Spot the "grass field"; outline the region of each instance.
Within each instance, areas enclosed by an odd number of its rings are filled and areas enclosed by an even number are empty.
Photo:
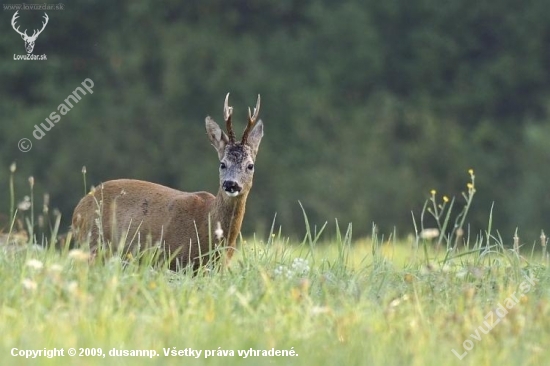
[[[175,273],[128,256],[116,255],[90,265],[86,249],[44,249],[34,243],[13,244],[15,233],[0,246],[0,365],[230,365],[235,364],[266,365],[540,365],[550,360],[550,271],[540,249],[508,247],[489,230],[466,247],[452,248],[458,233],[451,230],[438,251],[433,245],[438,239],[422,239],[420,233],[410,241],[384,239],[377,235],[361,240],[351,239],[351,226],[332,233],[313,234],[305,217],[305,240],[301,243],[292,243],[279,233],[242,242],[230,265],[216,270],[204,270],[196,276],[183,272]],[[444,229],[454,218],[447,218],[449,199],[428,211],[436,199],[434,192],[424,211],[435,214]],[[471,197],[466,193],[466,203],[459,220],[466,215]]]

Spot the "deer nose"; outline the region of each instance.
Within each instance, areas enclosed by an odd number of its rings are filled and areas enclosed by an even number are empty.
[[[224,181],[222,186],[224,190],[228,195],[233,196],[237,196],[240,192],[242,189],[237,182],[229,180],[225,181]]]

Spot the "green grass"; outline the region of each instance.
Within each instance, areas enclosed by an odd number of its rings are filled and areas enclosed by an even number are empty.
[[[226,269],[219,271],[205,271],[197,276],[169,271],[115,256],[90,266],[83,251],[63,252],[28,246],[3,248],[0,252],[0,324],[2,365],[115,364],[142,365],[189,364],[272,364],[353,365],[376,364],[542,364],[550,355],[547,345],[550,339],[550,271],[533,257],[527,260],[498,245],[490,252],[480,250],[452,259],[427,263],[423,250],[410,245],[365,240],[351,246],[343,239],[322,245],[317,243],[291,244],[279,237],[273,237],[268,244],[249,240]],[[519,301],[487,335],[479,332],[480,341],[471,338],[487,314],[515,292]],[[13,347],[20,349],[64,348],[65,357],[26,359],[9,355]],[[237,350],[272,350],[295,350],[295,357],[241,357]],[[111,349],[154,350],[161,355],[153,357],[109,357]],[[69,357],[65,353],[70,348],[101,348],[106,357]],[[200,359],[164,355],[162,348],[203,350]],[[236,356],[215,356],[204,358],[205,350],[233,350]],[[536,284],[520,298],[520,285],[529,278],[537,279]],[[463,341],[472,340],[473,348],[461,361],[451,352],[464,353]]]
[[[372,238],[353,240],[351,227],[331,233],[312,230],[305,214],[305,237],[302,243],[291,242],[280,233],[268,235],[267,240],[251,239],[240,243],[238,251],[228,267],[201,271],[197,276],[184,272],[172,272],[161,266],[149,264],[150,258],[119,255],[109,256],[90,264],[86,249],[47,249],[35,244],[55,241],[60,217],[54,217],[48,235],[39,230],[45,218],[35,221],[25,216],[26,232],[14,223],[0,238],[0,365],[241,365],[474,365],[487,364],[540,365],[550,359],[550,272],[544,251],[532,251],[515,243],[509,249],[489,225],[487,232],[472,240],[461,231],[475,190],[472,177],[462,210],[455,217],[451,213],[455,200],[444,199],[440,205],[433,191],[419,218],[413,218],[417,233],[411,240],[397,240],[393,234],[384,239],[373,229]],[[64,357],[27,359],[10,355],[15,350],[63,349]],[[426,214],[432,214],[440,231],[431,239],[422,239]],[[160,356],[146,357],[110,356],[113,351],[154,350]],[[201,350],[201,356],[164,356],[165,352],[191,350]],[[282,351],[294,356],[260,356],[270,350]],[[70,347],[81,353],[93,353],[97,356],[68,356]],[[244,357],[239,352],[257,350],[261,355]],[[22,213],[12,209],[14,216],[21,217]]]

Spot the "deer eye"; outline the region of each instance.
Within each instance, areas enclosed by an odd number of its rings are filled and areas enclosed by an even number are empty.
[[[226,164],[224,162],[220,162],[220,169],[224,170],[225,168],[226,170]]]
[[[254,169],[254,164],[248,164],[247,168],[249,171],[253,171]]]

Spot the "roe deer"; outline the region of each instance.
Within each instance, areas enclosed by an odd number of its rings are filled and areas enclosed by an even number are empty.
[[[248,108],[248,123],[244,131],[241,141],[236,141],[231,122],[233,108],[228,105],[229,92],[225,99],[223,112],[226,125],[227,135],[209,115],[205,121],[207,134],[219,157],[219,189],[216,196],[206,192],[187,193],[150,182],[126,179],[114,180],[105,182],[80,200],[73,213],[72,228],[77,242],[84,243],[88,240],[93,251],[103,242],[117,246],[121,239],[125,241],[124,250],[134,249],[139,245],[143,246],[145,238],[158,245],[171,259],[170,268],[174,269],[192,266],[195,271],[211,259],[219,259],[219,250],[226,250],[228,259],[232,257],[245,212],[245,204],[253,182],[254,163],[263,134],[263,124],[261,120],[256,123],[260,107],[260,94],[252,114]]]

